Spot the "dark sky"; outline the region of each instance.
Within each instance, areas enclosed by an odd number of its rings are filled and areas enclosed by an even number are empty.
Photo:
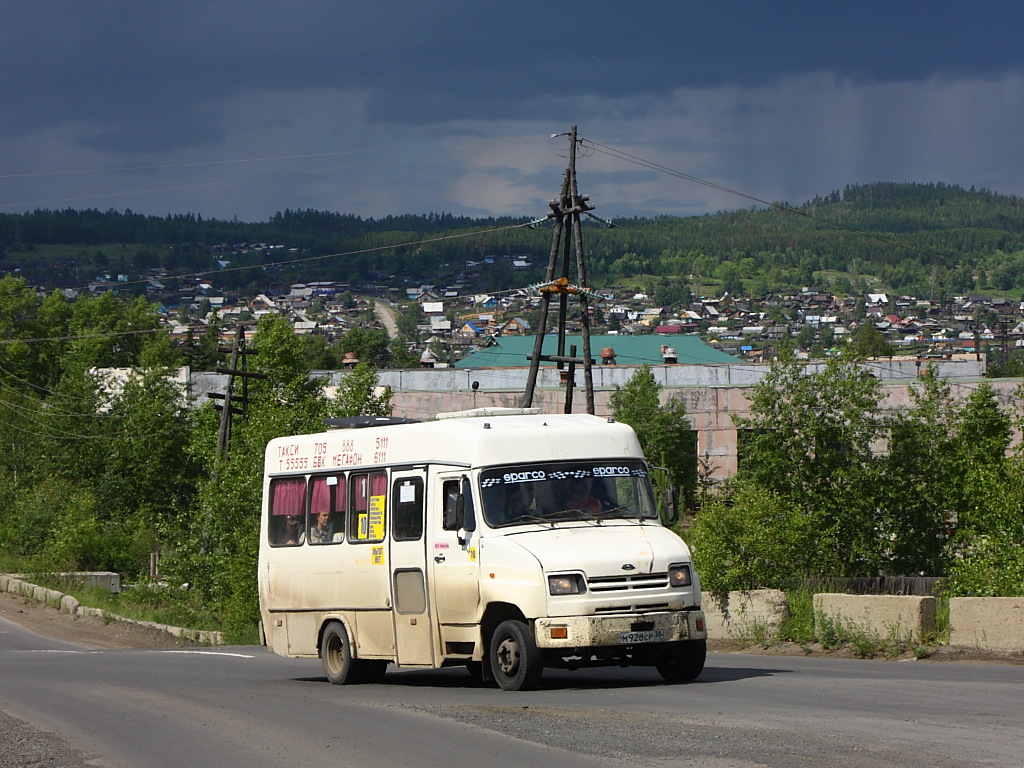
[[[578,4],[436,0],[428,3],[181,0],[173,3],[39,1],[8,4],[0,30],[0,212],[73,207],[263,220],[287,208],[314,208],[369,216],[433,212],[542,215],[560,185],[567,140],[549,137],[577,123],[582,138],[758,198],[798,203],[849,184],[876,181],[941,181],[1024,195],[1018,136],[1024,123],[1024,7],[1010,2],[816,2],[593,2]],[[599,152],[579,158],[579,183],[603,216],[687,214],[749,206],[751,201]]]

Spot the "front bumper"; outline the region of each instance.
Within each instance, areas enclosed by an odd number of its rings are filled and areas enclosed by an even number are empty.
[[[707,623],[702,610],[649,613],[638,613],[542,618],[535,620],[535,640],[538,647],[546,649],[572,649],[675,642],[690,640],[702,640],[707,638]]]

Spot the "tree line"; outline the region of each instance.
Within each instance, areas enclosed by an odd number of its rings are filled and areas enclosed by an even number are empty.
[[[584,235],[590,274],[599,286],[664,278],[716,290],[753,295],[811,287],[858,294],[871,285],[935,300],[980,290],[1021,291],[1024,281],[1024,199],[945,184],[874,184],[850,186],[796,206],[780,203],[768,209],[748,209],[697,216],[616,219],[611,230],[591,222]],[[363,285],[388,277],[431,283],[460,275],[468,262],[492,255],[522,254],[534,257],[534,271],[522,275],[524,284],[541,277],[551,243],[547,231],[530,229],[526,218],[476,218],[439,214],[390,216],[377,219],[324,211],[286,210],[263,222],[222,221],[189,214],[158,217],[123,211],[65,210],[0,215],[0,270],[20,269],[35,281],[62,279],[68,286],[100,269],[135,275],[158,266],[178,275],[219,268],[216,260],[230,258],[233,270],[214,277],[223,290],[237,290],[298,281],[333,280]],[[300,252],[305,260],[290,267],[279,251],[231,251],[231,246],[242,243],[278,244]],[[475,277],[485,289],[509,288],[486,270]],[[60,245],[73,247],[55,263],[35,257]],[[227,255],[213,246],[228,244]],[[72,259],[77,270],[64,268]]]

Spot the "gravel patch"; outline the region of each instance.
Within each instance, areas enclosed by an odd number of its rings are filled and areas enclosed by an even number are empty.
[[[36,765],[42,768],[94,768],[99,764],[94,757],[74,748],[61,738],[15,718],[0,710],[0,759],[0,768],[28,768]]]

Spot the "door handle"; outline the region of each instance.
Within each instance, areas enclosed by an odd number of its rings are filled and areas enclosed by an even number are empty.
[[[446,558],[443,554],[438,554],[440,555],[435,555],[434,558],[435,563],[441,563],[445,562]]]

